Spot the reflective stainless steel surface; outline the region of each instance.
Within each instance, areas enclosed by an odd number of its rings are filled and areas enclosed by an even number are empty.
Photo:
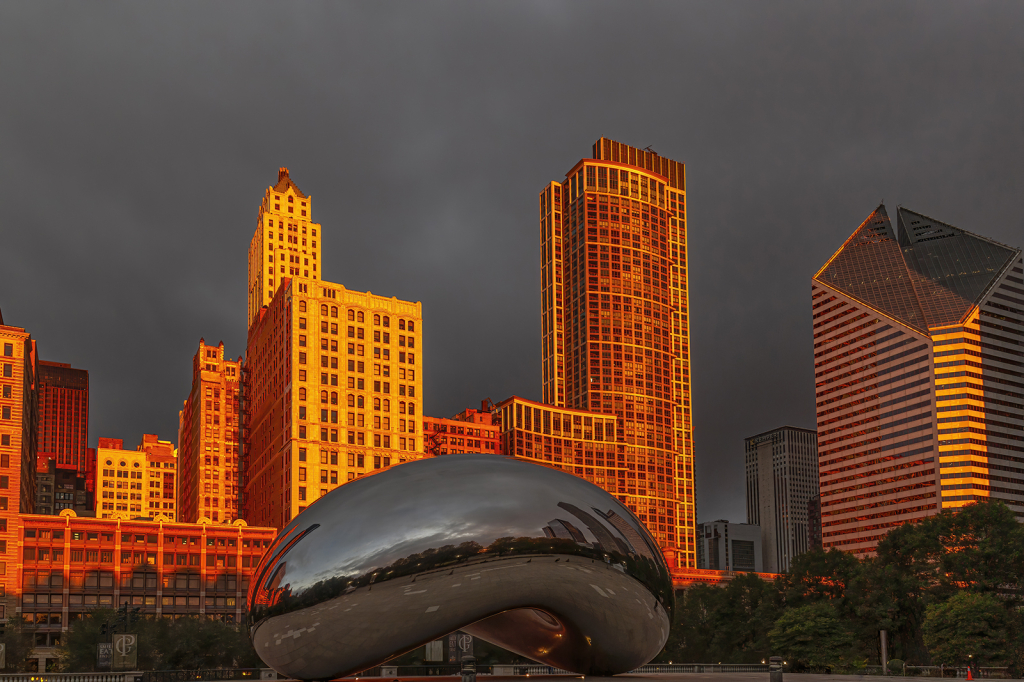
[[[650,661],[662,648],[668,635],[674,601],[671,578],[658,546],[641,522],[610,494],[584,480],[558,470],[494,455],[451,455],[404,464],[384,472],[348,483],[315,502],[282,531],[257,568],[248,596],[250,635],[261,658],[278,672],[299,679],[331,679],[361,671],[459,629],[537,661],[582,674],[619,674]]]

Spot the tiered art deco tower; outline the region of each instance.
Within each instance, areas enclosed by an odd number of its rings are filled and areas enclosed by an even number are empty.
[[[240,516],[251,524],[281,527],[333,488],[371,472],[421,457],[423,388],[421,304],[355,291],[322,280],[320,262],[322,235],[319,224],[311,222],[311,199],[291,181],[287,169],[280,169],[278,183],[266,191],[249,251],[249,328],[243,372],[242,496],[239,505]]]
[[[600,474],[606,488],[617,495],[645,521],[673,564],[681,568],[695,567],[693,466],[686,249],[685,165],[602,137],[594,144],[592,158],[579,160],[561,182],[551,182],[539,196],[542,292],[543,401],[553,406],[615,415],[615,440],[624,443],[624,462],[606,463]],[[572,449],[559,444],[560,456],[576,457]]]
[[[884,206],[879,206],[812,279],[812,294],[822,538],[824,549],[837,548],[864,556],[875,552],[879,539],[897,525],[987,497],[1001,498],[1024,519],[1024,314],[1024,272],[1020,251],[903,208],[898,209],[898,238]]]

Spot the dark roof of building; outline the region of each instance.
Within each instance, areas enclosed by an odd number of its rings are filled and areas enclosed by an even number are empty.
[[[290,178],[288,168],[283,167],[279,169],[279,178],[277,183],[274,187],[274,190],[278,192],[285,192],[288,188],[292,188],[297,195],[301,198],[306,198],[306,196]]]
[[[878,206],[816,275],[815,279],[852,297],[916,330],[926,333],[930,327],[940,327],[962,322],[1020,250],[1018,250],[903,208],[898,208],[898,238],[883,204]]]

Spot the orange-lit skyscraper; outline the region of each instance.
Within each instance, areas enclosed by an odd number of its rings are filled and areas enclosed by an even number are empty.
[[[89,374],[87,370],[72,368],[70,364],[42,361],[38,362],[39,406],[38,453],[53,460],[59,468],[73,468],[83,475],[89,469],[87,459],[89,408]]]
[[[0,313],[0,477],[0,512],[9,511],[31,514],[34,510],[38,423],[38,359],[35,341],[25,329],[6,325]],[[16,547],[18,539],[7,536],[7,528],[5,524],[0,529],[0,539],[7,538],[8,547]]]
[[[322,231],[319,224],[311,222],[311,197],[305,195],[290,178],[287,168],[280,168],[277,185],[267,188],[258,213],[258,226],[254,233],[249,250],[248,273],[248,325],[250,329],[261,308],[268,305],[284,278],[298,277],[315,280],[321,279]]]
[[[616,439],[625,443],[625,466],[634,476],[619,480],[616,469],[601,473],[605,486],[648,522],[673,566],[695,568],[693,465],[691,416],[684,165],[653,153],[601,138],[594,144],[592,158],[581,160],[570,169],[563,182],[551,182],[539,195],[541,241],[543,400],[550,405],[616,415]]]
[[[321,280],[318,256],[319,225],[310,222],[310,201],[281,169],[278,185],[267,192],[250,249],[250,291],[262,291],[263,304],[251,311],[244,367],[243,518],[250,523],[281,527],[330,489],[364,474],[422,456],[422,317],[420,304],[354,291]],[[277,206],[294,206],[296,218],[281,210]],[[307,275],[305,248],[310,255]]]
[[[193,361],[192,389],[179,414],[178,452],[180,473],[179,490],[179,521],[195,522],[204,517],[216,522],[238,519],[239,459],[241,422],[239,385],[241,361],[225,358],[223,342],[216,346],[209,346],[201,339]]]
[[[898,237],[883,206],[879,206],[813,277],[812,292],[822,542],[825,549],[837,548],[863,556],[874,552],[881,537],[900,524],[991,496],[1003,499],[1020,518],[1024,518],[1024,378],[1024,271],[1020,251],[902,208],[898,209]]]

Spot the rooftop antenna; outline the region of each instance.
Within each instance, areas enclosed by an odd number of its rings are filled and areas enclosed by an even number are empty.
[[[649,145],[643,149],[646,151],[648,151],[652,153],[652,154],[656,154],[658,153],[654,151],[656,150],[653,150],[651,145]]]

